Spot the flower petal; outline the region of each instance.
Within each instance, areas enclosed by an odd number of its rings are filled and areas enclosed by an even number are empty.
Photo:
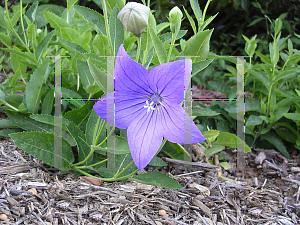
[[[151,160],[155,155],[159,148],[161,144],[163,139],[161,121],[160,123],[161,118],[156,108],[147,115],[146,110],[139,115],[138,115],[129,127],[127,133],[128,142],[132,157],[136,165],[140,170],[144,169]]]
[[[120,92],[116,91],[109,94],[103,97],[94,105],[94,109],[97,114],[103,119],[109,123],[121,129],[126,129],[132,122],[136,117],[136,116],[142,112],[147,112],[144,107],[147,97],[139,98],[134,95]]]
[[[150,77],[152,84],[154,87],[156,92],[162,97],[164,101],[175,103],[181,103],[184,97],[191,79],[192,62],[189,58],[188,60],[184,60],[176,61],[171,62],[160,65],[154,68],[150,72]]]
[[[201,142],[206,140],[194,123],[190,117],[183,109],[180,105],[169,105],[165,102],[165,107],[161,107],[162,116],[161,120],[164,132],[164,138],[171,142],[175,143],[188,144],[192,144]]]
[[[131,59],[125,50],[122,44],[119,48],[116,61],[114,73],[115,75],[115,90],[123,92],[129,92],[133,94],[137,94],[138,96],[149,95],[154,94],[149,83],[149,73],[147,69],[140,64]]]

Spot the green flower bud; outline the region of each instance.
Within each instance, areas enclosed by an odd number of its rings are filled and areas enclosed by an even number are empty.
[[[122,23],[126,29],[128,31],[138,35],[142,33],[148,25],[149,14],[150,12],[150,8],[142,4],[134,2],[128,2],[122,9],[119,13],[117,17]]]
[[[183,15],[180,9],[176,6],[169,12],[169,14],[170,28],[172,33],[175,33],[177,29],[177,31],[179,31],[181,24],[181,20],[183,16]]]

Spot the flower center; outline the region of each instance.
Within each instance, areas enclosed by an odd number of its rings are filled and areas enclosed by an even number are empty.
[[[162,98],[156,93],[152,94],[154,95],[148,96],[143,96],[141,97],[146,97],[149,99],[147,100],[146,101],[146,105],[143,107],[147,109],[147,116],[148,114],[151,110],[155,110],[154,106],[155,107],[156,106],[159,111],[159,105],[162,105]]]

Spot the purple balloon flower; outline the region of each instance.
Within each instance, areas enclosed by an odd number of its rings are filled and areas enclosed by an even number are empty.
[[[122,44],[118,51],[114,72],[115,78],[115,91],[101,98],[94,106],[95,112],[103,119],[109,122],[114,121],[116,127],[122,129],[128,128],[127,133],[128,142],[132,157],[137,167],[141,170],[147,166],[158,150],[164,138],[171,142],[176,143],[192,144],[204,141],[205,139],[190,117],[184,110],[181,105],[191,77],[192,60],[183,60],[166,63],[153,68],[150,72],[140,64],[131,59],[124,49]]]

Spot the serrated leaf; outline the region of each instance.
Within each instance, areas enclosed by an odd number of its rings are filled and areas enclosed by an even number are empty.
[[[13,129],[1,129],[0,132],[0,136],[6,137],[9,138],[9,135],[14,133],[18,133],[24,131],[24,130],[17,128]]]
[[[120,21],[120,20],[117,19],[117,16],[120,10],[119,9],[117,5],[115,5],[112,12],[110,17],[109,20],[110,35],[113,49],[114,55],[117,55],[117,52],[121,44],[123,43],[124,39],[124,30],[123,32],[124,27]]]
[[[45,26],[48,23],[44,16],[44,11],[48,11],[53,13],[57,15],[57,16],[61,16],[63,12],[65,9],[65,7],[52,4],[44,4],[39,6],[38,7],[36,12],[36,16],[35,20],[37,25],[37,28],[41,28]]]
[[[193,19],[189,14],[183,5],[183,8],[187,17],[192,28],[194,32],[195,35],[197,33],[197,29],[195,23]]]
[[[190,38],[187,42],[186,49],[185,47],[184,54],[186,56],[192,56],[193,61],[194,62],[202,61],[203,60],[207,58],[209,50],[209,46],[210,38],[212,34],[213,30],[207,30],[199,32]],[[197,56],[198,57],[194,57],[193,59],[193,56]]]
[[[72,150],[70,146],[66,141],[62,139],[62,145],[61,147],[63,150],[60,155],[56,153],[54,147],[54,143],[55,137],[53,133],[28,132],[10,134],[10,138],[12,138],[16,146],[28,153],[32,156],[40,160],[49,165],[54,167],[60,165],[64,168],[69,168],[74,161],[74,156]],[[56,160],[62,160],[59,162]]]
[[[170,189],[179,189],[183,188],[177,181],[171,178],[164,174],[157,171],[150,171],[150,172],[134,176],[135,177],[133,177],[129,179],[140,183],[145,184],[162,187]]]
[[[149,27],[150,35],[155,49],[159,60],[160,64],[166,63],[167,55],[167,54],[162,42],[157,36],[154,30],[152,29],[154,28]]]
[[[87,90],[87,87],[92,86],[94,82],[94,79],[91,73],[90,72],[89,68],[87,64],[79,60],[77,60],[77,67],[80,79],[81,79],[83,86],[84,89]]]
[[[259,116],[251,115],[250,116],[247,121],[246,124],[246,126],[252,126],[261,125],[263,121]]]
[[[218,113],[214,111],[209,108],[192,108],[192,116],[204,116],[202,117],[216,116],[220,114],[221,113]]]
[[[47,58],[40,66],[39,68],[35,70],[33,74],[31,76],[30,80],[27,84],[24,94],[24,103],[26,107],[30,113],[37,113],[39,108],[41,96],[42,96],[42,89],[45,78],[49,75],[50,71],[49,62],[49,58]]]
[[[197,19],[198,20],[202,19],[202,12],[199,5],[198,0],[190,0],[190,3],[193,11]]]
[[[84,105],[80,108],[75,109],[68,112],[63,116],[70,121],[74,122],[75,124],[84,130],[86,128],[86,124],[88,120],[88,118],[92,110],[92,108],[95,102],[91,101],[87,101],[89,102],[82,102]]]
[[[0,122],[0,129],[15,128],[17,127],[14,125],[13,124],[10,120],[6,119],[1,119]]]
[[[273,132],[272,131],[261,135],[261,140],[265,140],[267,141],[276,147],[282,154],[284,156],[289,159],[291,159],[289,153],[288,153],[284,144],[280,138]]]
[[[52,27],[59,31],[60,31],[61,28],[68,27],[70,26],[65,20],[53,13],[48,11],[44,11],[44,15],[45,19],[49,22]]]
[[[201,71],[211,64],[214,60],[215,59],[207,59],[207,60],[199,62],[193,64],[192,73],[192,77],[194,76]]]
[[[47,48],[49,43],[53,36],[55,32],[55,30],[52,31],[45,37],[44,38],[38,46],[36,50],[36,59],[39,61],[41,57]]]
[[[300,122],[300,113],[285,113],[283,116],[294,121],[295,122]]]
[[[230,92],[230,88],[219,82],[213,81],[209,81],[208,84],[213,90],[221,92],[227,94]]]
[[[67,0],[67,10],[70,11],[71,9],[75,4],[78,0]]]
[[[97,68],[95,64],[93,63],[92,62],[90,58],[86,61],[88,62],[89,69],[93,77],[100,88],[104,93],[107,93],[107,88],[106,90],[107,84],[107,74],[103,71]]]
[[[82,15],[87,22],[92,22],[94,25],[94,29],[98,32],[96,33],[101,33],[102,35],[106,35],[105,25],[104,18],[102,15],[95,11],[88,8],[81,6],[77,6],[77,5],[73,7],[78,13]]]
[[[85,136],[82,130],[76,125],[72,122],[66,119],[67,118],[62,118],[62,122],[64,126],[65,125],[68,131],[75,140],[77,144],[78,158],[79,162],[84,160],[90,152],[91,150],[90,146],[86,143]],[[87,165],[92,161],[93,156],[83,165]]]
[[[202,133],[202,135],[207,139],[208,139],[209,142],[214,142],[216,138],[217,138],[220,133],[218,130],[209,130]]]
[[[61,28],[61,37],[66,40],[73,43],[80,45],[81,45],[82,41],[80,34],[75,30],[73,28],[65,27],[66,28]]]

